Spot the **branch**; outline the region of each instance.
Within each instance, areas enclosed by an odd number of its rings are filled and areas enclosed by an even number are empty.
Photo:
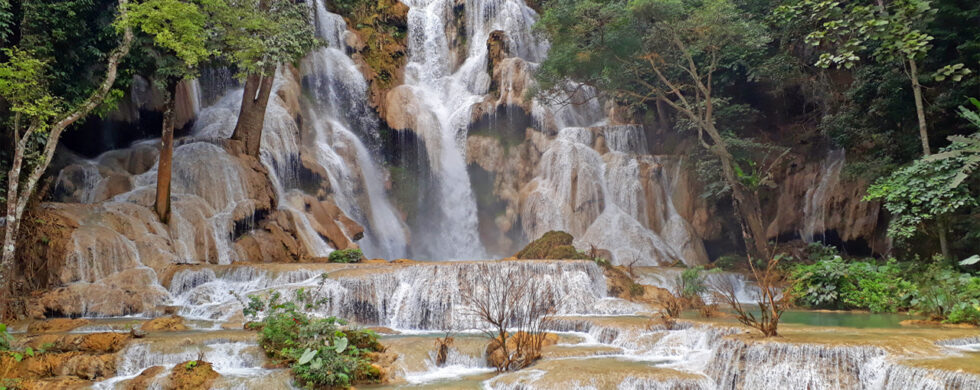
[[[49,165],[56,148],[62,132],[69,126],[87,115],[94,109],[103,102],[115,81],[117,76],[119,63],[128,54],[133,38],[132,30],[127,23],[123,35],[123,40],[110,56],[107,63],[106,76],[100,86],[79,106],[64,118],[53,125],[45,144],[44,153],[41,161],[32,171],[25,185],[25,192],[29,195]],[[31,196],[19,196],[17,214],[22,214]],[[129,0],[119,0],[119,18],[126,18],[126,6]]]

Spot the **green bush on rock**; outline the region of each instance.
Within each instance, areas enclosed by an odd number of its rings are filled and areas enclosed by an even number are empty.
[[[352,249],[337,250],[330,253],[328,258],[330,263],[355,263],[359,261],[364,258],[363,252],[357,248]]]
[[[550,260],[569,259],[591,259],[587,254],[579,252],[572,244],[574,239],[572,235],[561,231],[549,231],[540,238],[531,242],[524,248],[516,254],[516,258],[521,259],[546,259]]]
[[[253,319],[262,316],[261,320],[249,322],[247,328],[259,331],[259,344],[269,358],[278,365],[290,367],[297,383],[306,388],[347,388],[356,383],[380,383],[384,377],[379,368],[372,364],[371,353],[384,351],[384,347],[378,342],[377,336],[373,331],[350,328],[345,320],[333,317],[321,318],[311,316],[306,312],[324,305],[328,300],[304,289],[298,289],[293,300],[283,302],[280,292],[273,292],[267,298],[251,295],[243,310],[246,316]]]

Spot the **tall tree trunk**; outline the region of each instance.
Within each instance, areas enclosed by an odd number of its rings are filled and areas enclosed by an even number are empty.
[[[734,161],[729,153],[726,158],[719,156],[722,160],[723,173],[727,182],[732,189],[732,200],[735,213],[741,227],[743,240],[746,247],[746,252],[751,259],[766,260],[766,234],[763,222],[760,203],[757,194],[745,187],[737,177],[733,167]]]
[[[35,191],[37,183],[46,170],[52,159],[61,135],[66,128],[85,116],[102,103],[112,87],[118,74],[118,66],[122,59],[128,54],[133,38],[132,30],[127,26],[123,32],[123,39],[119,46],[111,53],[106,63],[105,77],[100,85],[85,101],[51,125],[48,134],[40,161],[34,167],[24,183],[23,189],[19,188],[24,153],[27,147],[26,139],[35,131],[36,125],[32,125],[15,147],[14,158],[8,177],[8,189],[5,232],[0,261],[0,294],[5,294],[10,291],[9,279],[13,266],[16,249],[16,241],[20,225],[20,220],[30,199]],[[7,297],[0,295],[0,315],[5,313],[8,301]],[[118,0],[120,17],[125,17],[125,11],[128,0]]]
[[[168,87],[168,96],[165,106],[161,136],[161,146],[159,158],[157,177],[156,196],[154,208],[161,222],[165,224],[169,223],[171,212],[171,188],[173,145],[174,138],[175,104],[176,83],[171,83],[172,87]]]
[[[257,74],[249,74],[246,80],[240,113],[232,138],[243,142],[247,154],[257,158],[259,157],[264,119],[274,80],[276,67],[274,64],[266,67],[263,73],[267,75]]]
[[[762,218],[761,206],[757,194],[749,189],[740,181],[735,172],[734,166],[737,162],[728,150],[726,142],[710,119],[702,122],[702,128],[711,138],[713,145],[705,146],[721,161],[723,177],[732,190],[732,198],[734,211],[741,227],[743,239],[748,256],[754,259],[767,259],[767,246],[766,233]]]
[[[948,222],[946,218],[940,218],[937,222],[938,237],[940,242],[941,254],[945,260],[951,259],[951,255],[949,247],[947,233],[948,235]]]
[[[929,142],[927,125],[924,110],[924,106],[922,98],[921,87],[918,80],[917,64],[913,58],[909,58],[910,76],[912,83],[914,97],[920,137],[924,154],[927,156],[931,154]]]

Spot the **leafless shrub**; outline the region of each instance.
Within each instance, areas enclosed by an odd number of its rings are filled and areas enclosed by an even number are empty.
[[[437,338],[435,342],[436,350],[436,366],[444,366],[448,358],[449,350],[454,343],[454,339],[448,332],[445,337],[441,338]]]
[[[635,254],[633,254],[632,259],[628,264],[627,266],[627,270],[629,275],[631,279],[636,279],[635,273],[634,270],[634,265],[641,259]]]
[[[479,267],[475,283],[463,289],[462,297],[470,313],[489,326],[484,332],[491,340],[487,350],[488,361],[499,372],[517,370],[526,367],[539,358],[546,335],[544,331],[549,317],[555,313],[559,304],[557,295],[551,286],[541,285],[527,275],[506,271],[502,268],[484,264]]]
[[[745,325],[760,330],[766,338],[778,336],[778,325],[781,315],[789,305],[789,298],[782,293],[780,287],[786,278],[777,266],[784,256],[771,253],[764,268],[756,266],[751,256],[748,262],[753,276],[757,283],[760,291],[757,301],[759,308],[759,313],[758,317],[738,300],[736,287],[730,279],[719,280],[712,286],[716,297],[731,306],[738,321]]]

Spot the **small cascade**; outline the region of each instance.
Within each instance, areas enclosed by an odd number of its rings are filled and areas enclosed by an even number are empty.
[[[445,362],[441,365],[436,364],[436,351],[429,351],[428,355],[424,362],[425,370],[418,372],[404,371],[400,374],[409,384],[424,383],[472,375],[493,372],[493,368],[487,366],[486,360],[483,355],[476,356],[464,353],[457,348],[449,347]]]
[[[704,280],[704,285],[710,289],[716,289],[720,288],[727,290],[730,286],[736,293],[738,302],[752,304],[756,303],[761,295],[761,292],[756,284],[748,281],[744,275],[732,272],[702,271],[701,275]],[[682,268],[658,267],[637,267],[635,270],[637,282],[643,284],[653,286],[676,293],[680,290]],[[716,300],[711,291],[702,294],[702,298],[705,302],[712,303]]]
[[[286,375],[274,375],[280,371],[261,368],[266,362],[264,351],[253,341],[246,341],[248,333],[242,334],[230,334],[223,338],[201,338],[201,334],[195,334],[182,341],[176,341],[157,338],[138,340],[131,343],[118,355],[116,364],[117,376],[95,384],[94,389],[121,389],[124,381],[134,378],[145,370],[159,365],[165,369],[150,381],[155,387],[164,384],[171,368],[188,361],[202,360],[211,363],[213,369],[221,375],[221,379],[216,383],[215,388],[252,388],[278,382],[279,386],[289,386],[291,379]]]
[[[321,314],[352,319],[362,324],[386,326],[397,329],[422,330],[455,330],[479,328],[481,323],[460,295],[459,291],[470,291],[488,271],[496,277],[531,278],[536,289],[551,289],[560,298],[557,309],[561,313],[627,314],[635,312],[641,308],[606,296],[605,278],[598,266],[590,262],[515,262],[489,266],[478,263],[454,263],[448,264],[424,263],[408,267],[378,268],[373,272],[334,272],[329,268],[310,266],[270,269],[261,269],[254,266],[235,266],[224,268],[206,267],[177,271],[170,285],[170,292],[184,317],[216,321],[226,320],[241,310],[241,303],[230,291],[242,296],[275,290],[287,292],[299,288],[320,288],[321,294],[330,299]],[[321,280],[322,273],[330,273],[329,279]]]
[[[803,225],[800,232],[802,239],[808,242],[814,242],[823,236],[827,229],[826,220],[829,210],[829,199],[838,185],[840,178],[840,173],[845,162],[845,153],[843,148],[830,151],[822,166],[817,186],[810,188],[806,191],[803,208]]]

